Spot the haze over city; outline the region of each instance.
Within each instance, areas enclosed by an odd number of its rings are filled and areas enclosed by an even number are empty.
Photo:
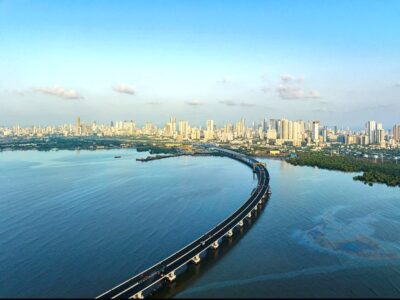
[[[247,1],[114,1],[12,1],[2,0],[0,6],[0,126],[61,124],[71,122],[78,114],[84,119],[106,123],[112,120],[134,119],[140,125],[150,120],[161,126],[171,115],[198,125],[204,124],[206,119],[213,119],[219,125],[245,117],[250,121],[258,121],[264,118],[315,119],[322,120],[325,124],[361,128],[366,120],[380,120],[386,129],[398,122],[400,87],[400,3],[396,1]]]

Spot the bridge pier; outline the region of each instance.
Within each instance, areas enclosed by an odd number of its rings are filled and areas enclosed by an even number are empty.
[[[175,271],[171,271],[173,272],[168,273],[167,278],[170,282],[174,281],[176,278],[176,276]]]
[[[218,241],[214,241],[216,242],[212,243],[212,247],[213,249],[217,249],[219,246],[219,245]]]
[[[271,193],[271,189],[269,185],[270,178],[268,171],[264,165],[254,159],[230,150],[225,150],[209,144],[203,145],[199,143],[193,144],[202,148],[204,153],[195,153],[192,155],[212,155],[229,157],[253,169],[253,177],[257,179],[257,187],[253,189],[250,197],[239,209],[227,219],[213,228],[213,234],[207,234],[202,238],[188,245],[161,261],[150,271],[139,274],[104,293],[95,299],[120,298],[142,299],[151,295],[149,293],[165,284],[169,286],[174,286],[177,280],[177,275],[183,265],[190,263],[196,271],[202,262],[202,251],[207,250],[215,259],[219,254],[219,242],[228,244],[232,244],[233,240],[234,231],[237,230],[236,234],[247,231],[244,227],[254,222],[252,218],[257,216],[266,204]],[[151,276],[142,276],[151,273]],[[253,204],[253,209],[248,209],[250,208]],[[243,213],[248,210],[248,214]],[[225,229],[230,227],[230,231]],[[227,240],[222,239],[227,236]],[[215,241],[210,244],[211,240]]]
[[[131,297],[129,298],[134,299],[144,299],[144,297],[142,291],[139,292],[135,294]]]
[[[199,254],[195,256],[194,256],[192,260],[195,264],[198,264],[200,261],[200,255]]]

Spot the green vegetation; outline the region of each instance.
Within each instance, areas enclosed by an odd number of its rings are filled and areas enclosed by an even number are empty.
[[[374,183],[383,183],[389,186],[400,186],[400,165],[388,162],[381,163],[359,158],[356,158],[348,156],[332,156],[319,152],[297,152],[298,156],[287,160],[290,164],[304,166],[315,166],[323,169],[336,170],[347,172],[363,172],[363,175],[359,175],[352,178],[355,180],[360,180],[367,184],[371,185]]]
[[[161,145],[156,145],[158,146],[149,145],[140,144],[136,145],[136,150],[139,152],[150,152],[150,154],[174,154],[179,153],[179,149],[178,149],[174,147],[168,147]]]
[[[0,139],[0,151],[13,150],[36,150],[40,151],[63,150],[88,150],[109,149],[128,148],[133,147],[132,139],[112,137],[71,137],[55,136],[53,137],[17,137]]]

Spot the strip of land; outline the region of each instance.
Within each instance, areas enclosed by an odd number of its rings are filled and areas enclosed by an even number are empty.
[[[354,180],[358,180],[370,185],[374,183],[382,183],[388,186],[400,186],[400,165],[389,162],[380,162],[380,160],[373,161],[361,158],[357,158],[349,156],[330,155],[322,152],[302,152],[298,151],[297,156],[287,159],[287,162],[293,165],[306,166],[311,166],[331,170],[336,170],[346,172],[363,172],[363,174],[353,177]]]

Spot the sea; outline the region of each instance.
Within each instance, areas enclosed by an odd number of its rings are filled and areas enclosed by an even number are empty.
[[[139,163],[136,158],[149,156],[149,152],[138,152],[133,149],[112,150],[48,151],[0,151],[0,298],[37,297],[54,297],[63,298],[86,297],[93,298],[166,257],[202,235],[232,213],[246,201],[257,183],[250,168],[232,159],[221,157],[178,157]],[[209,250],[198,265],[191,265],[180,271],[174,283],[165,285],[151,296],[172,298],[239,297],[400,297],[400,189],[378,184],[370,186],[351,178],[357,174],[324,170],[312,167],[293,166],[282,160],[258,159],[266,163],[270,176],[272,194],[262,209],[231,239],[225,240],[217,250]]]

